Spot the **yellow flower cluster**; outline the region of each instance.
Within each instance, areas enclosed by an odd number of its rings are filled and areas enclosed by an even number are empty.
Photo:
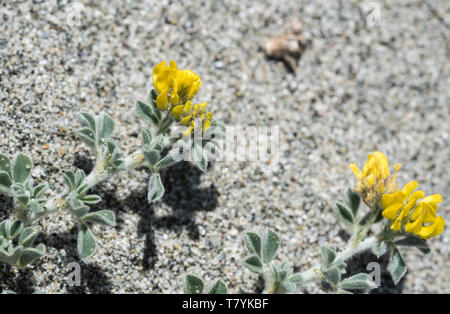
[[[195,119],[201,119],[202,123],[202,131],[210,127],[212,115],[210,112],[206,113],[206,103],[198,104],[192,104],[190,100],[196,95],[200,88],[201,84],[200,76],[189,70],[179,70],[175,62],[171,60],[168,66],[164,60],[154,67],[152,77],[155,89],[158,94],[156,101],[156,106],[163,111],[168,110],[176,120],[181,121],[181,124],[189,127],[185,134],[186,136],[191,134],[195,126]]]
[[[395,172],[391,177],[388,161],[385,155],[378,151],[376,151],[372,154],[369,153],[367,163],[363,166],[362,171],[353,163],[349,165],[349,166],[357,178],[357,182],[355,191],[359,193],[364,201],[370,208],[375,209],[381,198],[384,193],[390,193],[396,191],[399,185],[395,181],[397,173],[401,166],[401,164],[395,164],[394,167]]]
[[[425,197],[423,192],[419,190],[414,192],[418,185],[417,181],[411,181],[405,185],[402,189],[390,194],[383,195],[381,201],[384,209],[382,213],[385,218],[394,221],[391,226],[391,230],[399,231],[403,225],[406,232],[410,232],[415,234],[422,238],[427,239],[431,237],[439,235],[443,231],[445,224],[444,218],[436,215],[438,207],[438,203],[442,202],[443,198],[440,194],[435,194]]]
[[[413,233],[424,239],[439,235],[443,231],[445,224],[444,218],[436,215],[438,207],[438,203],[442,202],[442,196],[438,194],[431,195],[426,197],[422,191],[414,191],[418,185],[417,181],[408,182],[400,191],[395,180],[397,173],[401,166],[400,164],[394,165],[395,173],[391,176],[390,174],[388,161],[385,155],[378,151],[368,155],[368,160],[361,170],[354,164],[350,164],[349,166],[357,177],[357,182],[355,191],[359,193],[365,202],[371,209],[376,210],[381,206],[383,216],[392,221],[391,229],[397,231],[403,228],[407,232]]]

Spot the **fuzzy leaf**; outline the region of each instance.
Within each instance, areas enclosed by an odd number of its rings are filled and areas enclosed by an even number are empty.
[[[93,148],[97,147],[96,146],[95,136],[94,131],[88,128],[82,128],[82,129],[78,131],[78,135],[82,141],[86,143],[89,146]]]
[[[140,101],[137,101],[136,106],[136,110],[137,116],[147,122],[154,124],[158,124],[159,120],[156,114],[154,109],[150,106]]]
[[[175,149],[171,151],[169,151],[167,155],[157,162],[154,166],[155,169],[158,170],[168,167],[176,163],[177,161],[181,160],[181,158],[180,156],[178,160],[174,157],[176,153]]]
[[[373,289],[377,287],[377,285],[373,281],[369,275],[365,273],[360,273],[358,274],[353,276],[345,279],[340,283],[340,288],[344,290],[356,290]]]
[[[334,286],[338,284],[341,279],[341,274],[340,270],[336,267],[332,267],[321,271],[326,281],[330,283],[330,284]]]
[[[9,157],[5,155],[0,153],[0,171],[4,171],[9,174],[10,178],[11,176],[11,163]]]
[[[90,129],[95,132],[96,132],[96,124],[95,120],[93,116],[87,113],[80,113],[82,114],[78,115],[78,119],[83,127],[89,128]]]
[[[408,235],[408,236],[399,240],[395,242],[396,245],[401,246],[415,247],[419,249],[425,255],[430,253],[430,249],[426,241],[426,240],[417,237],[412,235]]]
[[[101,201],[101,197],[98,195],[92,194],[94,195],[87,195],[83,197],[80,198],[81,201],[86,204],[96,204],[100,202]]]
[[[209,290],[208,293],[209,294],[227,294],[227,287],[225,283],[222,280],[218,279],[212,286]]]
[[[99,223],[108,226],[112,227],[115,226],[115,215],[113,211],[109,210],[103,210],[95,212],[89,213],[83,216],[82,219],[86,222]]]
[[[249,232],[247,232],[244,237],[245,244],[250,254],[253,254],[259,256],[257,257],[261,257],[261,239],[259,235],[255,233]]]
[[[144,145],[150,145],[152,140],[152,136],[151,132],[147,129],[143,129],[142,131],[143,141]]]
[[[263,265],[259,257],[255,255],[248,258],[244,261],[244,265],[251,271],[255,273],[263,273]]]
[[[406,265],[398,249],[394,248],[392,252],[391,259],[388,266],[388,271],[390,272],[393,282],[397,285],[401,279],[406,273],[407,269]]]
[[[360,198],[358,194],[352,189],[351,188],[347,188],[346,193],[347,199],[347,203],[350,208],[352,211],[353,217],[356,217],[360,204]]]
[[[23,268],[37,259],[41,257],[45,254],[45,246],[44,244],[40,244],[35,248],[26,248],[22,253],[20,257],[17,265],[19,269]]]
[[[279,245],[280,241],[278,236],[272,230],[268,229],[264,232],[264,233],[262,245],[262,259],[264,264],[266,264],[270,262],[274,257],[279,247]]]
[[[91,230],[84,224],[80,226],[80,229],[78,233],[78,252],[82,260],[84,260],[90,257],[95,253],[96,249],[96,242]]]
[[[149,182],[148,193],[148,199],[149,203],[152,203],[157,201],[161,199],[164,194],[164,187],[161,180],[160,175],[159,173],[153,173],[150,178]]]
[[[21,232],[23,228],[23,222],[19,220],[17,220],[10,224],[8,222],[6,225],[7,238],[12,239],[16,238]]]
[[[29,176],[30,176],[32,167],[32,163],[31,159],[27,156],[21,153],[19,153],[15,158],[13,162],[13,170],[12,174],[14,182],[18,183],[22,183],[26,181]]]
[[[192,161],[200,170],[205,171],[206,171],[207,165],[208,163],[206,158],[204,154],[203,155],[203,150],[201,146],[202,145],[194,144],[192,150]]]
[[[382,241],[384,242],[377,242],[372,248],[372,250],[373,254],[377,256],[377,258],[378,258],[385,254],[387,251],[388,246],[386,242]]]
[[[336,253],[335,248],[326,246],[323,246],[319,249],[321,249],[321,251],[323,262],[325,266],[329,266],[333,262],[336,257]]]
[[[354,217],[351,210],[346,206],[345,205],[340,203],[336,203],[337,213],[338,217],[345,223],[351,225],[355,224],[354,223]]]
[[[185,294],[200,294],[203,292],[204,286],[203,282],[199,277],[192,275],[186,275],[185,280],[184,286]]]
[[[36,233],[32,227],[25,227],[27,228],[23,229],[20,235],[18,243],[23,246],[26,247],[28,247],[32,245],[34,241],[38,234]]]
[[[157,150],[151,150],[149,151],[145,151],[144,154],[145,157],[147,162],[151,164],[149,165],[153,165],[157,164],[160,159],[161,156],[159,151]]]
[[[2,185],[4,187],[8,188],[12,185],[12,181],[9,174],[8,173],[4,171],[0,171],[0,185]]]
[[[296,273],[298,274],[294,274],[289,277],[288,277],[287,281],[288,280],[293,283],[298,284],[303,282],[304,281],[303,277],[300,274]]]
[[[99,122],[97,138],[97,145],[101,145],[105,144],[108,138],[110,137],[114,130],[114,122],[108,115],[104,114],[103,114],[98,118]]]

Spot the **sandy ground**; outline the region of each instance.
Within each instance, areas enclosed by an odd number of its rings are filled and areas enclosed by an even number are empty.
[[[196,273],[208,280],[221,276],[228,284],[230,292],[253,293],[261,291],[261,281],[241,265],[246,254],[242,240],[243,230],[263,231],[266,226],[280,233],[282,248],[278,258],[289,261],[300,271],[319,261],[319,246],[325,244],[343,247],[348,234],[333,215],[333,203],[343,199],[344,188],[355,181],[347,165],[352,161],[362,166],[369,152],[378,149],[385,153],[391,162],[404,164],[397,181],[418,180],[426,194],[441,193],[444,198],[439,210],[440,215],[450,222],[449,140],[450,132],[449,47],[450,3],[446,1],[380,1],[379,26],[367,23],[369,1],[118,1],[14,1],[0,1],[0,151],[10,155],[20,151],[31,155],[35,165],[33,176],[36,182],[47,182],[57,191],[63,189],[61,170],[92,167],[93,156],[74,134],[79,126],[75,115],[81,111],[109,113],[117,123],[115,138],[124,151],[130,152],[140,146],[140,123],[134,112],[134,101],[145,99],[150,86],[153,66],[162,60],[176,60],[180,68],[188,68],[200,74],[203,82],[197,101],[207,101],[216,118],[229,125],[280,126],[279,160],[273,165],[273,173],[263,171],[267,162],[215,162],[205,174],[185,162],[162,173],[168,191],[162,202],[150,207],[146,199],[148,172],[140,169],[121,174],[95,189],[104,199],[95,209],[109,208],[117,212],[117,228],[95,227],[99,248],[92,260],[82,264],[82,287],[69,288],[66,281],[70,262],[77,261],[75,223],[69,215],[52,216],[41,221],[37,227],[43,234],[37,239],[48,246],[48,255],[29,268],[19,272],[1,265],[0,288],[23,292],[70,293],[181,293],[184,273]],[[383,277],[381,292],[404,293],[449,293],[450,227],[430,242],[432,254],[424,259],[415,249],[405,253],[409,271],[400,285],[394,288],[387,277]],[[286,31],[291,20],[301,20],[302,36],[310,41],[299,61],[297,74],[290,73],[282,62],[269,60],[263,50],[265,41]],[[8,199],[1,197],[0,216],[4,219],[11,205]],[[323,292],[319,284],[310,284],[298,292]],[[375,257],[362,256],[355,267],[362,267]]]

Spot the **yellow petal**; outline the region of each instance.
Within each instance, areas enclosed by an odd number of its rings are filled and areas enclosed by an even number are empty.
[[[441,195],[439,194],[435,194],[428,196],[422,199],[420,202],[427,203],[439,203],[443,201],[443,199]]]
[[[375,157],[377,162],[378,167],[381,173],[382,178],[384,179],[388,178],[390,174],[389,170],[389,166],[388,161],[385,155],[382,153],[378,151],[375,151],[374,154]]]
[[[182,114],[184,106],[183,105],[179,105],[175,107],[174,107],[172,111],[172,115],[176,118],[175,119],[179,120]]]
[[[187,101],[184,107],[183,112],[184,115],[188,114],[191,110],[192,106],[191,101]]]
[[[405,231],[407,232],[411,232],[415,234],[418,234],[422,227],[422,216],[420,215],[415,221],[411,223],[407,223],[405,226]]]
[[[418,182],[416,181],[412,181],[408,183],[402,188],[402,192],[403,192],[405,196],[409,196],[417,187],[418,186]]]
[[[209,120],[206,120],[203,124],[202,130],[204,131],[210,127],[210,123],[211,124]]]
[[[394,220],[397,216],[398,211],[402,206],[404,204],[400,203],[394,203],[385,209],[382,213],[382,215],[386,218],[390,220]]]
[[[418,234],[419,236],[425,239],[429,239],[431,237],[439,235],[443,231],[445,224],[445,222],[443,218],[439,216],[439,217],[436,218],[435,222],[430,225],[422,227],[419,233]]]
[[[352,170],[357,178],[360,179],[362,178],[362,174],[360,170],[355,163],[351,163],[353,164],[349,164],[350,169]]]
[[[191,120],[192,116],[193,115],[190,115],[185,117],[181,120],[181,124],[185,126],[187,126],[188,125],[190,120]]]
[[[165,110],[167,108],[168,102],[167,91],[164,91],[158,95],[156,100],[156,104],[159,109],[161,110]]]

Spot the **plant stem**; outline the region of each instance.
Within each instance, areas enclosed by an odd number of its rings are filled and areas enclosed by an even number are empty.
[[[338,264],[345,261],[350,258],[371,248],[375,243],[376,245],[377,240],[376,236],[372,236],[360,242],[355,246],[350,242],[346,249],[338,253],[333,264]],[[299,274],[303,279],[302,284],[315,280],[315,279],[320,278],[321,274],[320,267],[320,263],[303,272]]]
[[[123,168],[117,171],[111,172],[98,167],[100,163],[97,163],[93,171],[85,178],[84,183],[88,185],[89,189],[102,182],[108,179],[117,173],[124,170],[128,170],[136,167],[142,164],[143,158],[139,149],[133,153],[126,157],[124,160]],[[57,212],[64,210],[68,210],[69,206],[68,205],[67,197],[70,193],[67,191],[57,195],[49,200],[45,205],[46,211],[38,216],[27,218],[23,220],[25,225],[29,225],[34,222],[40,219],[50,215]]]

